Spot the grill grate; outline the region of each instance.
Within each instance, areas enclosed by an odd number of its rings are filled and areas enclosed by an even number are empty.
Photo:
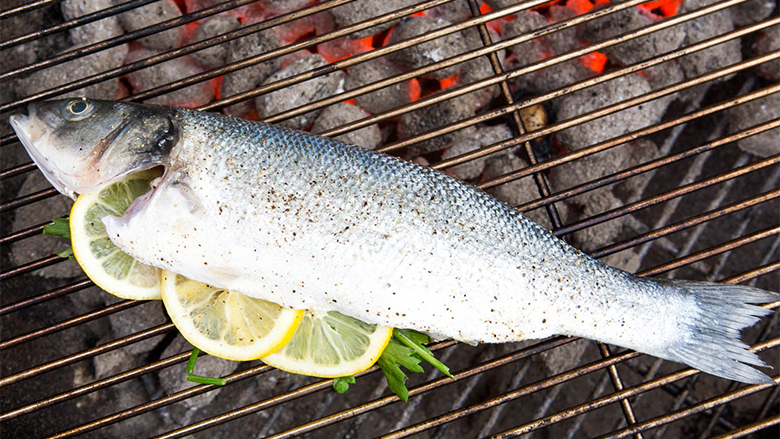
[[[4,120],[0,126],[0,194],[0,261],[1,387],[0,428],[13,437],[109,437],[149,434],[171,439],[199,433],[197,437],[405,437],[599,437],[772,437],[780,423],[777,385],[737,385],[629,351],[611,352],[607,345],[560,337],[520,344],[470,347],[443,340],[432,347],[457,373],[455,382],[434,371],[410,380],[410,403],[400,404],[388,391],[376,367],[358,375],[358,382],[346,395],[334,395],[330,381],[290,376],[257,362],[242,363],[211,402],[198,405],[197,397],[217,393],[213,385],[197,385],[164,394],[159,376],[169,370],[182,375],[190,352],[164,353],[177,334],[171,323],[154,324],[142,319],[153,304],[123,301],[103,305],[101,293],[85,277],[44,279],[40,270],[74,263],[49,254],[18,262],[11,255],[18,245],[36,243],[45,223],[17,224],[23,208],[46,206],[61,198],[53,188],[18,194],[24,180],[38,172],[22,150]],[[735,40],[752,41],[780,21],[777,9],[767,18],[634,64],[610,67],[606,72],[535,96],[515,98],[509,82],[620,44],[744,4],[748,0],[730,0],[709,4],[506,72],[497,53],[510,47],[564,31],[644,3],[639,0],[613,4],[498,42],[487,29],[487,23],[548,2],[535,0],[483,13],[475,0],[432,0],[404,8],[123,98],[132,101],[143,101],[267,61],[444,4],[463,2],[474,17],[200,106],[211,112],[469,28],[478,29],[483,46],[425,66],[380,80],[265,118],[274,124],[463,62],[486,57],[494,74],[471,83],[456,85],[404,105],[328,130],[323,135],[336,136],[378,123],[393,123],[399,116],[491,87],[498,87],[497,103],[478,114],[406,139],[392,139],[377,149],[400,155],[415,145],[481,124],[505,121],[517,132],[512,138],[446,159],[437,158],[430,166],[443,170],[518,147],[529,164],[474,184],[489,191],[532,178],[538,191],[534,198],[517,206],[523,213],[536,214],[561,238],[596,230],[613,220],[626,220],[632,231],[585,250],[598,259],[631,252],[638,260],[638,275],[711,279],[777,290],[780,240],[780,153],[761,158],[738,151],[736,141],[780,128],[780,117],[728,132],[724,130],[732,109],[780,93],[780,85],[755,76],[754,67],[780,58],[778,49],[527,132],[520,111],[620,78]],[[62,85],[27,96],[0,91],[1,118],[33,101],[61,95],[261,31],[288,24],[348,2],[339,0],[321,2],[90,76],[65,78]],[[576,126],[681,93],[693,95],[686,107],[672,105],[661,122],[579,149],[541,158],[533,144]],[[254,4],[255,0],[221,2],[148,27],[0,72],[3,88],[32,73],[228,11]],[[636,139],[650,139],[660,146],[660,156],[606,175],[589,172],[587,181],[555,191],[549,181],[587,158],[609,156]],[[559,211],[587,194],[640,177],[649,180],[641,194],[581,219],[566,217]],[[7,55],[29,43],[153,2],[135,0],[26,34],[2,34],[0,52]],[[776,369],[780,335],[775,314],[745,333],[745,338]],[[42,0],[0,11],[0,20],[18,19],[59,6],[59,0]],[[113,336],[108,318],[137,319],[136,331],[124,337]],[[103,375],[95,359],[131,358]],[[124,392],[149,396],[145,400],[118,399]],[[566,365],[554,371],[548,364]]]

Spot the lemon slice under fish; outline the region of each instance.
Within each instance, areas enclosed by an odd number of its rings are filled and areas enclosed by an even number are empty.
[[[290,340],[304,315],[303,311],[284,308],[274,303],[249,297],[236,292],[214,287],[162,270],[162,296],[165,307],[174,324],[184,337],[194,346],[214,356],[226,359],[240,361],[248,361],[266,356],[283,346]]]
[[[327,378],[332,378],[353,375],[369,368],[377,361],[392,337],[393,328],[369,324],[333,311],[315,313],[307,311],[300,325],[289,342],[276,352],[262,359],[262,361],[272,366],[292,373]]]
[[[122,216],[132,201],[150,190],[150,182],[162,174],[157,169],[134,174],[99,191],[79,196],[72,207],[69,220],[71,235],[71,242],[75,258],[86,274],[97,286],[118,297],[137,300],[160,299],[161,295],[159,269],[139,262],[119,249],[108,237],[102,219],[107,216]]]

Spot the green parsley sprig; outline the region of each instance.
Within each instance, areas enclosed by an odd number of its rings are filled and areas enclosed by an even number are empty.
[[[71,237],[68,218],[54,218],[51,224],[44,225],[43,235],[49,235],[58,236],[68,240],[70,243]],[[67,248],[57,253],[57,255],[63,258],[73,259],[74,257],[72,247],[70,246]]]
[[[408,329],[394,329],[393,336],[377,362],[384,374],[390,390],[406,403],[409,393],[405,383],[409,377],[401,370],[401,366],[412,372],[424,372],[420,363],[424,360],[435,367],[450,378],[455,379],[448,367],[434,357],[433,353],[423,345],[432,341],[427,335]],[[332,385],[338,393],[344,393],[348,388],[350,384],[354,384],[356,379],[352,376],[335,378]]]

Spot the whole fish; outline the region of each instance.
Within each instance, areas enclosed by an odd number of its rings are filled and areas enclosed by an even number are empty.
[[[772,383],[772,379],[749,365],[766,366],[739,338],[739,331],[770,312],[753,304],[777,301],[780,295],[750,287],[691,281],[640,278],[605,265],[561,241],[511,207],[473,187],[435,170],[330,139],[267,124],[185,109],[81,99],[31,103],[26,114],[11,115],[12,126],[41,171],[60,192],[71,197],[95,191],[134,172],[162,166],[165,172],[150,192],[136,200],[123,216],[103,219],[112,242],[140,261],[199,281],[297,309],[334,310],[366,322],[421,331],[466,342],[508,342],[561,334],[595,339],[682,363],[718,376],[750,383]]]

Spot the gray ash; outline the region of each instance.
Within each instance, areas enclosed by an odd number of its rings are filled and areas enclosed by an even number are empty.
[[[343,71],[336,71],[329,74],[316,77],[311,79],[258,97],[255,102],[260,117],[264,118],[326,98],[342,91],[345,75]],[[298,60],[269,77],[263,84],[268,84],[329,64],[320,54],[311,54]],[[279,122],[280,125],[296,129],[304,129],[310,126],[322,110],[320,109]]]
[[[414,0],[365,0],[360,2],[353,2],[333,8],[330,12],[336,23],[341,28],[346,27],[393,11],[407,7],[416,3]],[[350,34],[349,37],[355,39],[362,39],[378,33],[388,29],[395,25],[398,21],[394,20]]]
[[[755,51],[757,55],[762,55],[780,49],[780,24],[766,29],[760,36],[755,44]],[[773,59],[775,60],[763,63],[756,67],[756,72],[763,77],[775,81],[780,81],[780,59]]]
[[[319,133],[371,116],[369,113],[357,106],[346,103],[340,103],[325,108],[316,119],[311,130],[314,133]],[[378,125],[374,124],[334,137],[336,139],[349,144],[360,146],[367,149],[375,149],[382,143],[382,136]]]
[[[140,92],[173,82],[199,73],[203,71],[189,56],[177,58],[136,71],[129,73],[128,78],[135,92]],[[188,107],[195,107],[210,102],[214,97],[214,92],[209,82],[201,82],[148,100],[145,102],[155,104]],[[128,62],[133,62],[159,54],[159,52],[146,49],[132,51],[128,56]]]
[[[135,31],[168,20],[179,17],[182,15],[177,5],[171,0],[161,0],[161,1],[148,4],[128,11],[120,15],[119,18],[124,28],[128,31]],[[165,50],[169,50],[178,47],[183,35],[184,30],[184,26],[178,26],[168,30],[145,37],[138,41],[148,49]]]
[[[221,87],[221,97],[229,97],[253,89],[260,85],[271,75],[281,68],[282,60],[276,57],[231,73],[224,75]],[[282,45],[280,38],[273,29],[269,29],[251,34],[244,37],[232,40],[227,43],[227,50],[225,54],[225,63],[229,64],[262,54],[275,49]],[[247,116],[255,110],[254,102],[249,100],[225,108],[224,113],[237,116]]]
[[[472,93],[452,98],[414,111],[405,113],[400,117],[399,134],[404,138],[410,138],[446,125],[464,120],[474,115],[477,101],[476,97]],[[418,155],[440,150],[455,143],[463,141],[466,137],[474,134],[473,128],[460,130],[441,135],[412,145],[409,149],[410,155]]]
[[[759,99],[753,100],[729,110],[729,131],[734,132],[776,119],[780,119],[780,93],[774,93]],[[776,128],[739,140],[737,144],[741,150],[760,157],[766,157],[780,153],[780,128]]]
[[[359,95],[355,99],[359,106],[375,114],[399,107],[410,102],[410,82],[406,81],[385,87],[372,92]],[[344,87],[349,90],[403,73],[402,70],[385,57],[379,57],[353,66],[348,69]]]
[[[207,18],[201,22],[195,34],[195,41],[203,41],[234,30],[240,28],[240,21],[232,15],[221,14],[216,16]],[[228,52],[232,50],[230,47],[230,42],[216,45],[191,54],[193,58],[205,67],[210,68],[220,67],[226,63]]]
[[[462,35],[458,33],[452,33],[439,38],[406,48],[388,55],[391,60],[407,71],[426,66],[460,54],[465,52],[467,48],[465,41]],[[393,44],[421,35],[429,33],[437,29],[451,25],[451,23],[442,19],[424,16],[415,16],[402,19],[398,25],[391,31],[388,44]],[[458,69],[457,65],[451,66],[428,73],[424,76],[437,79],[444,79],[450,77],[456,73]]]

